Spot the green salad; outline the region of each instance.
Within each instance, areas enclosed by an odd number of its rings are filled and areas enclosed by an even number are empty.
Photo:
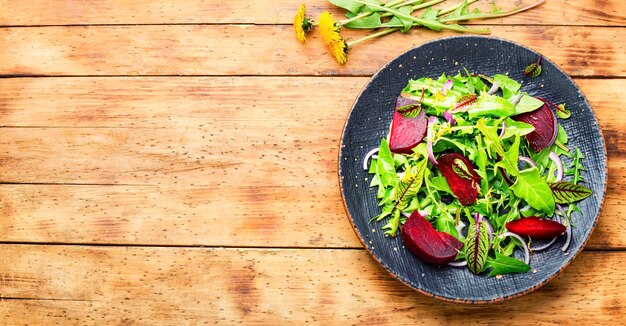
[[[372,175],[370,186],[376,188],[380,213],[371,220],[379,223],[387,236],[394,237],[401,233],[405,247],[423,261],[434,265],[467,266],[473,273],[493,275],[530,271],[530,252],[543,250],[558,242],[563,242],[561,249],[566,253],[571,240],[572,214],[579,210],[576,203],[591,195],[581,176],[584,156],[579,149],[568,147],[568,135],[560,123],[571,116],[564,104],[556,105],[546,99],[532,96],[521,90],[521,84],[504,74],[490,76],[471,74],[466,70],[453,76],[443,74],[437,80],[426,77],[409,81],[397,100],[389,134],[380,141],[380,147],[372,150],[365,157],[364,166]],[[525,254],[522,259],[515,258],[518,249]]]

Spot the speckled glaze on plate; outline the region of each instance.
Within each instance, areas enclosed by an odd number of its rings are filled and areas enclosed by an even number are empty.
[[[408,51],[391,61],[372,77],[356,100],[345,124],[340,145],[338,167],[340,188],[348,218],[363,245],[376,260],[395,277],[410,287],[426,295],[448,301],[463,303],[484,303],[506,300],[533,291],[548,282],[563,270],[580,252],[590,236],[597,222],[605,192],[607,171],[605,144],[596,118],[588,102],[575,83],[558,67],[547,58],[542,59],[543,73],[538,77],[533,79],[523,76],[523,70],[527,65],[537,60],[539,53],[513,42],[492,37],[474,36],[456,36],[431,41]],[[478,72],[488,75],[503,73],[522,83],[522,90],[534,96],[541,96],[557,103],[566,103],[572,114],[571,119],[559,121],[568,132],[571,148],[579,147],[586,158],[583,162],[587,170],[582,175],[593,194],[579,204],[582,214],[575,214],[572,241],[567,254],[560,251],[565,237],[560,237],[556,243],[547,250],[531,255],[531,273],[505,275],[501,278],[474,275],[467,268],[435,267],[422,262],[403,247],[400,233],[396,238],[385,238],[380,230],[381,224],[368,221],[381,211],[377,206],[376,189],[368,187],[371,177],[362,167],[364,157],[369,150],[378,146],[381,138],[387,134],[393,111],[395,99],[411,78],[415,79],[425,76],[436,78],[443,72],[451,75],[464,68],[472,72]]]

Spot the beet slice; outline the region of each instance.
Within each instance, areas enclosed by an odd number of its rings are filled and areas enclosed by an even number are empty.
[[[506,224],[506,228],[511,232],[515,233],[521,236],[529,237],[533,239],[544,240],[552,239],[566,231],[566,227],[562,224],[558,222],[535,216],[531,216],[510,222]]]
[[[415,118],[407,118],[397,111],[397,108],[409,105],[416,105],[418,102],[414,100],[402,97],[398,97],[396,103],[396,109],[393,116],[389,146],[391,151],[395,153],[412,153],[412,149],[420,143],[426,135],[427,121],[423,108]]]
[[[473,204],[476,200],[478,195],[478,185],[481,179],[474,169],[474,165],[468,159],[461,155],[456,153],[450,153],[439,156],[438,163],[438,167],[442,173],[454,194],[462,205],[465,206]]]
[[[543,106],[536,110],[520,114],[512,117],[515,120],[530,124],[536,129],[525,136],[533,149],[538,152],[552,145],[556,140],[558,129],[558,124],[557,119],[554,113],[546,103]]]
[[[414,211],[409,217],[402,228],[402,238],[405,245],[413,254],[423,261],[431,264],[440,265],[446,265],[451,262],[456,258],[457,254],[463,247],[463,243],[447,233],[438,231],[425,219],[420,215],[418,211]]]

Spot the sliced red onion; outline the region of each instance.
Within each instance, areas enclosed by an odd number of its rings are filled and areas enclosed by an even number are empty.
[[[463,267],[467,265],[467,261],[465,260],[461,260],[463,261],[457,261],[448,263],[448,266],[455,267]]]
[[[565,235],[566,233],[566,239],[565,243],[562,248],[562,251],[565,252],[567,251],[569,247],[571,242],[572,234],[571,226],[569,222],[566,217],[566,214],[563,208],[560,204],[556,204],[557,209],[563,214],[564,218],[562,219],[562,223],[565,224],[563,222],[567,221]]]
[[[441,90],[441,91],[444,96],[448,93],[446,92],[451,89],[453,85],[453,81],[449,79],[444,83],[444,84]]]
[[[532,247],[528,248],[532,251],[536,251],[535,252],[544,250],[551,246],[557,240],[558,236],[557,236],[553,238],[549,243],[532,248],[534,247]]]
[[[363,163],[363,169],[366,170],[368,169],[368,165],[367,164],[371,156],[373,158],[378,158],[373,155],[379,151],[379,147],[376,147],[368,152],[365,156]]]
[[[503,121],[502,124],[501,132],[500,132],[499,136],[501,139],[504,135],[506,131],[506,121]]]
[[[495,94],[498,90],[499,88],[499,84],[496,82],[495,81],[492,85],[492,86],[488,92],[486,93],[490,95],[491,95]]]
[[[445,111],[443,114],[444,118],[449,122],[451,126],[455,124],[456,122],[455,118],[454,117],[449,111]]]
[[[536,167],[537,165],[531,158],[523,156],[521,156],[520,155],[519,160],[524,162],[532,166],[532,167]]]
[[[527,265],[529,263],[530,257],[530,252],[528,247],[526,243],[523,238],[516,234],[511,232],[506,232],[504,233],[503,233],[498,236],[499,238],[503,238],[508,236],[513,237],[517,239],[521,242],[524,249],[525,258],[524,261]]]
[[[556,176],[555,182],[560,181],[561,181],[563,177],[564,169],[562,161],[559,156],[555,153],[554,152],[550,152],[549,154],[549,158],[555,163],[557,167]]]
[[[436,166],[438,163],[434,156],[433,149],[432,150],[433,145],[432,141],[433,135],[432,127],[436,121],[436,117],[432,116],[430,116],[428,121],[427,132],[427,144],[428,156],[431,163]]]

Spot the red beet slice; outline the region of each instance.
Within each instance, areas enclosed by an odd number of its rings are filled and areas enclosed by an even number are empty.
[[[544,240],[551,239],[566,231],[566,227],[558,222],[535,216],[531,216],[510,222],[506,224],[506,228],[511,232],[534,239]]]
[[[427,121],[423,108],[415,118],[407,118],[395,110],[392,122],[390,140],[389,146],[391,151],[395,153],[412,153],[412,149],[420,143],[426,135]],[[402,97],[398,97],[396,103],[396,109],[404,106],[417,104],[418,102],[414,100]]]
[[[406,221],[402,229],[402,238],[405,245],[410,251],[420,259],[425,262],[437,265],[446,265],[454,260],[459,250],[463,247],[463,243],[452,236],[444,232],[440,232],[434,229],[432,225],[420,215],[418,211],[414,211]]]
[[[547,104],[545,104],[537,110],[520,114],[512,117],[515,120],[530,124],[536,129],[525,136],[533,149],[538,152],[552,145],[556,140],[558,129],[558,124],[557,119],[554,113]]]
[[[476,200],[478,195],[478,185],[481,179],[474,170],[474,165],[466,158],[459,154],[451,153],[440,156],[438,160],[438,167],[442,173],[454,194],[458,199],[461,204],[465,206],[473,204]]]

